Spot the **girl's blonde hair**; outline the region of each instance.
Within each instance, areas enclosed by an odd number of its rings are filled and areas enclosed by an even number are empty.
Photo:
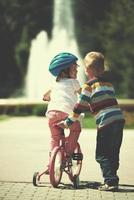
[[[91,68],[93,71],[95,75],[101,75],[104,71],[104,55],[102,53],[93,51],[94,52],[91,52],[87,53],[84,59],[85,67],[86,68]]]

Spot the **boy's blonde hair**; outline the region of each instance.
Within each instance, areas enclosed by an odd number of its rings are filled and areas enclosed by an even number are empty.
[[[96,76],[99,75],[103,74],[104,70],[104,55],[102,53],[93,51],[94,52],[91,52],[87,53],[84,59],[85,67],[86,68],[91,68]]]

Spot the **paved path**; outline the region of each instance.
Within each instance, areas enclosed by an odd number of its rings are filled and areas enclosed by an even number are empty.
[[[120,181],[120,187],[119,192],[100,192],[92,187],[103,181],[100,169],[94,158],[95,150],[96,131],[92,129],[83,129],[83,130],[79,139],[84,156],[82,171],[80,177],[81,182],[80,189],[74,190],[71,183],[66,175],[63,176],[62,181],[58,189],[51,187],[48,176],[43,179],[44,183],[43,187],[34,187],[32,184],[32,177],[34,172],[43,170],[43,167],[47,165],[48,154],[49,144],[49,130],[47,126],[47,120],[43,117],[14,117],[4,121],[0,121],[0,200],[34,200],[32,199],[41,200],[62,200],[66,199],[71,200],[103,200],[107,199],[112,200],[134,200],[134,157],[133,153],[134,135],[134,130],[124,130],[124,137],[120,157],[121,162],[119,171]]]

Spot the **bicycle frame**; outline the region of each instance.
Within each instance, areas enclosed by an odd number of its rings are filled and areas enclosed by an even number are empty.
[[[53,150],[51,154],[49,165],[49,173],[50,183],[51,183],[53,187],[57,187],[60,183],[62,176],[63,172],[65,172],[68,176],[71,182],[73,182],[74,188],[78,188],[79,184],[79,176],[81,171],[82,165],[82,161],[83,157],[79,143],[77,141],[77,144],[74,151],[74,156],[70,155],[67,154],[66,147],[66,141],[67,137],[65,137],[65,135],[64,130],[60,128],[60,133],[61,135],[60,142],[59,146],[56,146]],[[40,180],[41,176],[45,175],[46,173],[46,171],[45,171],[41,173],[37,172],[35,172],[33,176],[33,184],[34,186],[38,186],[41,184]]]
[[[74,175],[73,164],[73,159],[72,155],[68,155],[66,149],[66,138],[68,137],[65,137],[64,131],[65,130],[61,129],[61,133],[60,146],[54,148],[50,161],[50,181],[53,186],[53,187],[57,187],[60,182],[62,175],[63,171],[64,172],[68,175],[69,178],[73,183],[76,189],[76,180],[77,180],[81,170],[82,164],[82,157],[78,161],[76,158],[75,162],[76,166],[77,167],[75,171],[76,171]],[[77,154],[81,154],[81,151],[79,143],[78,142],[74,152],[76,151]],[[58,171],[56,167],[57,157],[58,159],[58,167],[59,165]],[[78,183],[77,184],[78,186]]]

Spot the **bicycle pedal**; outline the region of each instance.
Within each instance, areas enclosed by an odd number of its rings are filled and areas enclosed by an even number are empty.
[[[81,153],[73,153],[72,158],[74,160],[83,160],[83,154]]]

